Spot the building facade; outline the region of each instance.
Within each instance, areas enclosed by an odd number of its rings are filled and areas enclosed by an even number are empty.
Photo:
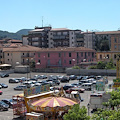
[[[22,37],[23,43],[23,44],[27,45],[26,44],[37,47],[44,48],[48,48],[65,47],[84,47],[84,39],[82,34],[81,36],[81,30],[72,30],[65,28],[60,28],[44,27],[37,27],[33,30],[29,31],[28,35]]]
[[[115,34],[111,35],[111,51],[120,51],[120,32],[119,34]]]
[[[100,61],[108,62],[112,59],[115,66],[116,66],[117,56],[119,53],[120,55],[120,51],[106,51],[108,52],[104,51],[102,52],[96,52],[96,58],[97,62]]]
[[[35,52],[38,51],[38,49],[41,49],[36,47],[30,46],[26,45],[28,46],[21,45],[23,46],[19,46],[10,48],[2,48],[2,64],[4,63],[11,64],[12,68],[15,68],[15,66],[20,65],[30,65],[30,64],[33,60],[34,62]]]
[[[64,68],[69,67],[71,67],[75,65],[80,65],[81,62],[89,62],[97,60],[95,58],[95,50],[82,47],[68,47],[66,48],[54,48],[40,49],[40,50],[36,52],[35,58],[35,62],[40,64],[36,64],[36,67],[37,69],[42,68],[60,67]]]

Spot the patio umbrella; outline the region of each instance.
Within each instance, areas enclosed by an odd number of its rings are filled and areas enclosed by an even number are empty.
[[[29,102],[30,109],[34,110],[35,111],[54,111],[52,112],[57,111],[63,110],[61,111],[67,111],[70,107],[71,109],[71,106],[75,105],[73,104],[78,104],[78,103],[68,98],[60,97],[45,97],[47,98],[43,98],[33,102],[31,102],[33,101]]]

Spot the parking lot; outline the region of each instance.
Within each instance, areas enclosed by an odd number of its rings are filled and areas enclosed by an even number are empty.
[[[16,91],[12,88],[17,87],[15,86],[22,84],[20,83],[10,83],[7,81],[11,78],[14,78],[27,77],[27,75],[28,74],[10,74],[10,76],[5,78],[0,78],[0,83],[4,83],[8,85],[8,88],[4,88],[0,89],[0,90],[4,92],[2,93],[4,94],[0,95],[0,100],[5,99],[11,99],[13,95],[19,94],[23,92],[21,91]],[[0,112],[0,120],[12,120],[14,118],[13,114],[13,110],[11,109],[10,109],[7,111]],[[91,91],[85,91],[85,93],[81,93],[81,97],[85,100],[79,104],[81,105],[79,106],[86,106],[88,104]],[[31,73],[31,75],[32,77],[37,74],[42,75],[40,74],[44,74],[48,76],[51,75],[67,75],[63,73]],[[112,83],[112,80],[116,77],[108,77],[109,83]],[[70,80],[69,84],[70,83],[76,82],[79,80]],[[68,83],[60,83],[59,87],[60,86],[63,86]],[[28,75],[29,76],[30,76],[30,72]]]

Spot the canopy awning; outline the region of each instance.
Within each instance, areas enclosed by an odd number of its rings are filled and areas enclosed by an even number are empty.
[[[12,65],[10,64],[1,64],[0,67],[10,67]]]

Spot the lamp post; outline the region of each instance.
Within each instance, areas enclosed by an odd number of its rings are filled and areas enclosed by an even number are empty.
[[[88,110],[88,115],[89,117],[90,108],[90,104],[88,102],[87,106]]]
[[[37,66],[40,65],[40,62],[37,62],[36,64]]]
[[[107,64],[107,60],[109,58],[106,56],[104,57],[105,61],[105,64]],[[106,78],[108,76],[107,73],[107,66],[105,66],[106,74]]]
[[[75,65],[75,59],[72,59],[73,63],[74,61],[74,67]]]

